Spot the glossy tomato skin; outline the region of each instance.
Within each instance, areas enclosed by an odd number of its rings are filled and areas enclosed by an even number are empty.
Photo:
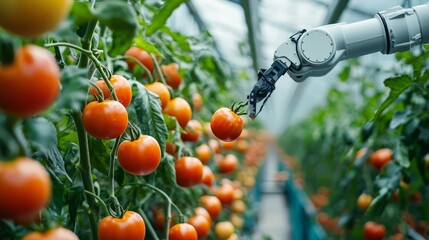
[[[195,213],[196,215],[200,215],[204,217],[209,221],[209,222],[211,226],[212,220],[210,214],[205,208],[201,207],[197,207],[196,209],[195,207]]]
[[[235,113],[229,108],[220,108],[213,114],[210,123],[211,128],[214,135],[218,138],[223,141],[229,142],[237,139],[240,135],[243,129],[243,121],[240,116]]]
[[[215,177],[211,169],[207,166],[203,166],[203,172],[202,179],[202,183],[209,187],[211,187],[213,184],[215,180]]]
[[[127,140],[123,141],[119,146],[117,155],[118,161],[121,166],[126,172],[139,176],[144,176],[149,174],[155,171],[159,164],[161,160],[161,150],[159,145],[156,139],[148,135],[141,135],[138,139],[133,141]]]
[[[34,45],[27,45],[17,50],[13,63],[5,66],[0,66],[0,109],[12,115],[19,117],[29,117],[43,111],[53,104],[60,92],[60,70],[52,54],[45,49]]]
[[[194,157],[183,157],[175,161],[176,180],[177,184],[183,187],[191,187],[197,184],[201,183],[203,171],[203,165],[200,160]]]
[[[195,119],[189,121],[186,128],[185,129],[185,133],[183,133],[181,134],[181,138],[183,141],[194,142],[198,141],[200,138],[202,134],[202,127],[201,123],[197,120],[193,120]]]
[[[151,92],[157,95],[158,95],[159,98],[161,103],[161,108],[164,109],[166,108],[169,101],[170,101],[171,97],[170,93],[167,87],[162,83],[158,82],[153,82],[155,83],[145,85],[146,88]]]
[[[135,46],[132,46],[126,51],[125,56],[134,58],[142,64],[153,74],[154,70],[154,64],[152,59],[148,52],[145,50]],[[134,68],[137,63],[133,60],[126,60],[127,64],[131,72]]]
[[[197,240],[198,238],[197,232],[195,228],[191,225],[187,223],[181,223],[175,225],[170,228],[169,237],[168,239],[171,240]]]
[[[132,97],[132,90],[128,80],[123,77],[119,75],[112,75],[109,81],[112,85],[118,98],[118,100],[124,107],[128,107],[131,101]],[[102,90],[105,101],[111,97],[111,93],[107,85],[104,80],[99,80],[94,83]],[[90,92],[90,93],[93,97],[98,95],[98,91],[95,87],[91,87]],[[113,98],[109,100],[114,100]]]
[[[34,38],[50,31],[54,30],[67,15],[73,2],[72,0],[39,0],[35,1],[31,0],[2,0],[0,3],[0,27],[1,27],[15,34],[29,38]]]
[[[187,222],[188,223],[194,227],[197,233],[198,239],[201,239],[205,237],[209,234],[210,230],[210,222],[207,218],[202,215],[198,215],[197,213],[197,215],[190,217]]]
[[[146,234],[146,228],[145,223],[141,216],[137,213],[132,211],[126,211],[122,218],[116,218],[109,216],[103,218],[98,227],[99,240],[122,240],[127,239],[131,240],[144,239]]]
[[[200,198],[200,203],[202,207],[206,209],[209,213],[211,217],[212,220],[215,220],[220,214],[222,210],[222,204],[220,200],[215,196],[211,196],[205,195]]]
[[[224,173],[230,173],[236,170],[236,169],[238,165],[238,160],[236,156],[232,154],[227,154],[226,156],[221,159],[217,162],[217,166],[219,170],[219,172]]]
[[[372,164],[375,168],[380,170],[381,169],[387,164],[389,163],[392,158],[392,150],[388,148],[383,148],[376,151],[371,154],[370,159]]]
[[[192,116],[192,112],[191,108],[189,104],[185,99],[178,97],[173,99],[172,99],[168,102],[167,106],[164,110],[164,113],[171,116],[176,118],[180,126],[185,129],[189,121],[191,120]]]
[[[56,227],[58,228],[47,230],[49,231],[43,232],[32,232],[26,235],[21,239],[23,240],[60,240],[58,239],[65,240],[79,240],[75,233],[68,229],[61,227]]]
[[[211,149],[207,144],[203,144],[199,146],[195,149],[196,158],[197,157],[203,164],[207,164],[210,161],[211,157]]]
[[[26,224],[30,223],[39,218],[40,210],[46,206],[50,202],[51,196],[51,182],[49,174],[43,166],[37,161],[33,159],[25,157],[21,157],[12,161],[6,162],[0,162],[0,197],[0,219],[11,219],[17,223]]]
[[[365,240],[380,240],[384,239],[385,233],[386,231],[384,226],[380,224],[374,223],[376,222],[368,221],[364,226],[364,234]]]
[[[234,188],[229,184],[222,184],[221,186],[213,189],[213,192],[216,197],[221,201],[222,205],[227,205],[231,204],[234,199]]]
[[[128,116],[127,112],[125,108],[122,104],[117,101],[110,100],[106,100],[102,102],[93,101],[89,103],[84,109],[82,115],[83,126],[88,133],[96,138],[105,140],[112,139],[116,138],[122,135],[125,131],[127,127],[128,123]]]
[[[162,65],[161,68],[164,73],[166,77],[166,81],[167,85],[171,86],[173,89],[177,90],[180,86],[182,82],[182,78],[179,73],[179,68],[177,64],[176,63],[172,63],[167,65]]]

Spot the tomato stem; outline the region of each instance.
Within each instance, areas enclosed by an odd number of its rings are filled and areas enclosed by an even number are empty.
[[[71,115],[75,123],[77,133],[78,137],[79,149],[80,159],[79,170],[82,176],[83,181],[84,189],[89,192],[94,193],[94,185],[92,179],[92,175],[88,144],[87,134],[83,126],[82,121],[82,116],[80,111],[71,111]],[[98,206],[93,195],[88,195],[92,197],[87,197],[87,201],[90,207],[89,214],[91,231],[93,240],[98,239],[98,229],[97,224],[98,210]]]
[[[146,224],[147,229],[148,229],[152,236],[154,240],[159,240],[159,239],[149,219],[145,213],[140,207],[138,210],[138,211],[144,220],[144,221]]]
[[[95,83],[91,82],[90,84],[97,90],[98,94],[99,95],[95,95],[94,97],[98,102],[102,102],[104,99],[104,95],[102,91]]]
[[[98,20],[99,19],[93,19],[88,22],[86,27],[86,31],[84,35],[81,40],[81,44],[83,49],[90,49],[91,47],[91,43],[94,31],[96,27]],[[79,68],[83,68],[87,67],[88,63],[88,58],[89,56],[85,54],[81,54],[78,62],[78,66]]]
[[[160,77],[161,82],[165,85],[167,85],[166,82],[162,69],[161,69],[157,60],[154,54],[151,53],[150,56],[151,57],[156,69],[158,74]],[[155,76],[155,73],[154,74]]]
[[[105,202],[97,195],[96,194],[86,190],[84,190],[85,192],[86,193],[92,196],[98,200],[106,214],[109,214],[109,211]]]
[[[111,196],[115,196],[115,184],[114,175],[115,159],[117,152],[118,147],[120,142],[121,136],[117,138],[116,139],[114,145],[111,151],[110,157],[110,161],[109,168],[108,176],[110,180],[111,188],[110,194]]]
[[[13,63],[15,58],[15,43],[11,37],[4,36],[0,36],[0,51],[1,55],[0,60],[0,66],[5,66],[9,65]]]
[[[114,58],[118,60],[121,59],[126,59],[131,60],[135,62],[137,64],[142,68],[143,68],[145,72],[149,78],[149,82],[152,83],[154,82],[154,79],[151,73],[147,67],[135,58],[130,56],[124,56],[126,57],[122,57]]]

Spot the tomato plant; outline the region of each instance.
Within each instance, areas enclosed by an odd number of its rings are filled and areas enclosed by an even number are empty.
[[[117,157],[119,163],[124,170],[132,174],[141,176],[149,174],[156,170],[161,160],[161,150],[159,145],[157,141],[153,137],[146,135],[141,135],[139,138],[133,141],[126,140],[121,143],[118,148],[118,153]]]
[[[19,1],[8,0],[0,2],[0,26],[5,29],[15,34],[25,37],[29,37],[33,38],[41,35],[56,28],[68,14],[73,0],[61,0],[57,1],[49,0],[42,0],[36,3],[31,1]]]
[[[84,109],[82,115],[82,119],[83,125],[86,131],[93,136],[99,139],[111,139],[116,138],[122,135],[125,131],[127,127],[128,123],[128,115],[126,110],[124,106],[120,103],[116,101],[112,100],[106,100],[102,102],[94,101],[89,103]],[[104,121],[100,121],[101,118]]]
[[[200,160],[194,157],[183,157],[175,161],[175,166],[176,178],[177,184],[183,187],[190,187],[197,184],[201,182],[203,174],[203,165]]]
[[[203,207],[208,211],[210,215],[212,220],[214,220],[218,217],[221,212],[222,208],[222,204],[218,197],[205,195],[200,198],[200,202],[202,206]]]
[[[202,215],[194,215],[196,216],[192,216],[188,219],[187,223],[193,226],[195,229],[197,233],[198,239],[204,238],[205,237],[209,234],[210,228],[210,222],[207,218]]]
[[[44,167],[38,162],[36,160],[24,157],[21,157],[9,162],[0,162],[0,193],[2,197],[0,200],[0,218],[6,219],[10,219],[18,223],[28,224],[35,220],[39,217],[41,210],[51,201],[51,181],[48,173]]]
[[[243,129],[243,122],[239,115],[238,115],[229,108],[219,108],[213,115],[210,122],[211,129],[216,137],[221,140],[229,142],[237,139],[240,135]]]
[[[29,45],[20,48],[16,51],[14,59],[11,64],[4,66],[0,66],[0,109],[10,114],[20,117],[28,117],[37,114],[51,106],[59,95],[60,87],[60,70],[56,63],[55,59],[51,53],[45,49],[33,45]],[[4,1],[1,3],[8,2],[14,2],[12,1]]]
[[[119,75],[112,75],[110,79],[109,80],[112,85],[119,102],[125,107],[128,107],[131,101],[132,96],[131,87],[127,79]],[[105,81],[103,80],[99,80],[95,82],[95,84],[102,92],[105,100],[111,98],[111,93]],[[96,88],[92,87],[90,90],[90,93],[93,97],[98,95],[99,94]]]
[[[144,221],[141,216],[137,213],[132,211],[128,211],[120,218],[115,218],[111,216],[106,216],[108,217],[103,218],[99,225],[98,230],[99,240],[107,239],[144,239],[146,234],[146,226]]]

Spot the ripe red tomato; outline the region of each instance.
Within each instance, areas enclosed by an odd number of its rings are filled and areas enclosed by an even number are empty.
[[[135,175],[142,176],[147,175],[155,171],[159,164],[161,160],[161,150],[159,145],[156,139],[148,135],[142,135],[136,140],[132,141],[126,140],[121,143],[118,148],[118,156],[117,154],[118,161],[122,168],[127,172]]]
[[[28,117],[39,113],[43,111],[53,104],[59,94],[60,88],[60,70],[53,55],[45,49],[34,45],[27,45],[17,50],[13,63],[5,66],[0,66],[0,108],[12,115],[19,117]],[[1,1],[4,2],[16,2],[14,1]],[[21,13],[16,16],[21,16]]]
[[[197,215],[190,217],[187,222],[188,223],[194,227],[197,233],[198,237],[198,239],[201,239],[208,235],[210,231],[210,221],[205,217],[201,215]]]
[[[236,156],[232,154],[228,154],[217,162],[217,166],[219,170],[219,172],[224,173],[230,173],[236,170],[238,163],[237,157]]]
[[[96,138],[101,139],[113,139],[118,137],[122,135],[125,131],[127,127],[128,123],[128,116],[127,112],[125,108],[122,104],[117,101],[110,100],[106,100],[102,102],[94,101],[88,104],[84,109],[82,115],[83,126],[88,133]]]
[[[371,154],[370,159],[372,164],[375,168],[380,170],[383,166],[387,164],[392,158],[392,150],[388,148],[383,148],[376,151]]]
[[[211,156],[211,149],[207,144],[203,144],[199,146],[195,149],[196,158],[197,157],[203,164],[207,164],[210,160]]]
[[[68,14],[73,1],[71,0],[45,0],[29,1],[4,0],[0,2],[0,26],[11,32],[27,38],[34,38],[54,29],[59,25]]]
[[[192,116],[192,112],[191,108],[189,104],[185,99],[177,97],[177,98],[172,99],[168,102],[167,106],[164,110],[164,113],[171,116],[176,118],[180,126],[185,129],[189,121],[191,120]]]
[[[171,142],[166,142],[166,152],[173,156],[175,156],[177,148],[176,144],[175,144]]]
[[[215,181],[215,177],[211,169],[207,166],[203,166],[203,171],[202,180],[201,182],[207,186],[210,187],[212,186],[214,181]]]
[[[49,231],[43,232],[32,232],[26,235],[21,239],[23,240],[60,240],[58,239],[65,240],[79,240],[75,233],[68,229],[61,227],[56,227],[58,228],[47,230]]]
[[[234,199],[234,188],[229,184],[222,184],[221,186],[213,189],[213,192],[216,197],[221,201],[222,205],[227,205],[231,204]]]
[[[209,213],[211,217],[212,220],[214,220],[219,216],[222,209],[222,204],[220,200],[215,196],[211,196],[205,195],[200,198],[200,203],[202,207],[206,209]]]
[[[118,101],[127,108],[131,101],[132,97],[132,92],[131,87],[128,81],[123,77],[119,75],[112,75],[109,81],[112,85],[118,98]],[[111,93],[109,90],[107,85],[104,80],[99,80],[94,83],[102,90],[105,101],[106,100],[110,98]],[[98,91],[95,87],[91,87],[90,92],[91,96],[96,96],[98,95]],[[113,100],[115,99],[111,99],[109,100]]]
[[[166,108],[169,101],[170,101],[171,97],[170,93],[167,87],[162,83],[158,82],[153,82],[155,83],[145,85],[146,88],[151,92],[157,95],[159,95],[158,96],[160,100],[162,109],[164,109]]]
[[[210,214],[205,208],[201,207],[197,207],[196,209],[195,207],[195,213],[196,215],[200,215],[204,217],[209,221],[209,222],[211,226],[212,220]]]
[[[111,216],[106,216],[108,217],[103,218],[98,227],[99,240],[112,240],[135,239],[144,239],[146,234],[146,228],[145,223],[141,216],[137,213],[132,211],[126,211],[122,218],[115,218]]]
[[[135,46],[133,46],[127,50],[125,54],[126,57],[133,57],[143,65],[153,74],[154,70],[154,64],[152,59],[148,52],[143,49],[140,48]],[[135,66],[137,63],[133,60],[129,60],[127,59],[126,61],[128,65],[130,71],[133,71]]]
[[[384,238],[385,234],[386,231],[384,226],[380,224],[370,221],[364,225],[364,236],[366,240],[381,240]]]
[[[179,73],[179,69],[177,64],[176,63],[172,63],[167,65],[162,65],[161,68],[164,73],[166,77],[166,84],[170,86],[174,89],[177,90],[182,82],[182,78]]]
[[[229,142],[237,139],[240,135],[243,129],[243,121],[240,116],[235,113],[229,108],[220,108],[213,114],[210,123],[211,128],[214,135],[221,140]]]
[[[21,157],[12,161],[6,162],[0,161],[0,197],[0,219],[10,219],[21,224],[28,224],[39,218],[40,210],[46,206],[50,202],[51,196],[51,182],[49,174],[43,166],[37,161],[33,159],[25,157]]]
[[[197,232],[195,228],[191,225],[187,223],[179,223],[181,224],[177,224],[170,228],[169,237],[168,239],[171,240],[197,240],[198,238]]]
[[[183,141],[194,142],[198,141],[202,134],[202,127],[201,123],[197,120],[190,120],[188,123],[186,128],[185,129],[185,133],[183,133],[181,134],[181,138]]]
[[[200,160],[194,157],[183,157],[175,161],[176,180],[177,184],[183,187],[191,187],[195,185],[200,183],[202,179],[203,169],[203,165]]]

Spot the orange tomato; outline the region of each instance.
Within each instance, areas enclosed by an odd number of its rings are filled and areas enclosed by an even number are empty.
[[[114,89],[117,96],[118,100],[124,107],[128,107],[131,101],[132,97],[132,92],[131,87],[127,79],[119,75],[112,75],[109,81],[112,85]],[[100,89],[103,93],[104,99],[109,99],[111,95],[111,93],[107,85],[104,80],[99,80],[94,83],[100,88]],[[95,87],[91,87],[90,92],[91,96],[96,96],[99,94],[96,88]]]
[[[172,64],[165,65],[161,65],[161,68],[164,73],[166,77],[166,84],[170,86],[174,89],[177,90],[181,84],[182,82],[182,78],[179,73],[179,69],[178,64],[174,63],[170,63]]]
[[[49,231],[43,232],[32,232],[26,235],[21,239],[24,240],[79,240],[75,233],[68,229],[61,227],[56,227],[58,228],[47,230]]]
[[[229,184],[222,184],[221,186],[213,189],[213,192],[216,197],[221,201],[222,205],[227,205],[231,204],[234,199],[234,188]]]
[[[206,209],[209,213],[212,220],[214,220],[220,215],[222,208],[222,204],[220,200],[215,196],[211,196],[205,195],[200,198],[200,203],[202,207]]]
[[[200,138],[202,134],[202,127],[201,123],[197,120],[190,120],[187,125],[185,129],[185,133],[181,133],[181,138],[183,141],[194,142],[198,141]]]
[[[29,117],[45,110],[52,105],[58,96],[60,91],[60,70],[53,55],[45,49],[34,45],[27,45],[18,49],[15,54],[14,61],[9,65],[4,66],[0,65],[0,108],[9,114],[19,117]],[[16,2],[14,1],[0,1],[3,2]],[[23,15],[20,12],[19,16]]]
[[[225,240],[229,238],[230,236],[234,234],[235,229],[232,223],[228,221],[223,221],[217,223],[214,228],[215,236],[220,240]]]
[[[212,186],[214,181],[215,181],[215,177],[212,171],[209,166],[204,166],[203,169],[202,181],[201,182],[207,186],[210,187]]]
[[[170,101],[171,97],[170,93],[167,87],[162,83],[158,82],[153,82],[155,83],[145,85],[146,88],[151,92],[157,95],[159,95],[158,96],[160,100],[162,109],[164,110],[167,106],[168,102]]]
[[[188,223],[194,227],[197,233],[198,237],[198,239],[201,239],[205,237],[209,234],[210,230],[210,221],[205,217],[201,215],[196,215],[191,217],[190,217],[187,222]]]
[[[183,187],[191,187],[197,184],[201,183],[203,171],[203,165],[200,160],[194,157],[183,157],[175,161],[176,180],[177,184]]]
[[[195,150],[196,157],[204,164],[206,164],[210,161],[211,155],[211,151],[210,147],[206,144],[201,144],[203,145],[198,146]]]
[[[240,135],[243,129],[243,120],[234,112],[228,108],[220,108],[213,114],[210,123],[211,128],[214,135],[221,140],[229,142],[237,139]]]
[[[154,64],[152,59],[148,52],[145,50],[135,46],[130,47],[125,53],[126,58],[127,57],[132,57],[134,58],[143,65],[150,71],[150,74],[153,74],[154,70]],[[135,66],[137,63],[133,60],[131,60],[127,59],[126,61],[130,71],[133,71]]]
[[[185,99],[178,97],[173,99],[172,99],[168,102],[167,106],[164,110],[164,113],[171,116],[176,118],[180,126],[185,129],[189,121],[191,120],[192,116],[192,112],[191,108],[189,104]]]
[[[358,197],[357,202],[357,206],[362,209],[367,209],[370,205],[373,199],[372,196],[371,196],[367,194],[362,194]]]
[[[372,153],[370,157],[371,162],[374,167],[379,170],[389,162],[392,158],[392,150],[388,148],[382,148]]]
[[[126,211],[122,217],[123,218],[115,218],[111,216],[106,216],[108,217],[103,218],[99,225],[98,230],[99,240],[112,240],[135,239],[144,239],[146,234],[146,226],[144,221],[141,216],[137,213],[132,211]]]
[[[219,170],[219,172],[224,173],[230,173],[236,170],[236,169],[238,165],[238,161],[236,156],[232,154],[227,154],[226,156],[221,159],[217,162],[217,166]]]
[[[181,224],[177,224],[170,228],[169,237],[168,239],[171,240],[196,240],[198,239],[198,235],[196,230],[191,224],[185,223],[179,223]]]
[[[39,212],[51,201],[51,182],[49,174],[45,168],[37,161],[33,159],[25,157],[21,157],[12,161],[6,162],[0,161],[0,197],[0,219],[11,219],[17,223],[26,224],[30,223],[39,218]]]
[[[194,110],[198,112],[200,112],[202,109],[202,104],[203,106],[202,100],[203,102],[202,97],[198,92],[194,92],[192,95],[193,107]]]

